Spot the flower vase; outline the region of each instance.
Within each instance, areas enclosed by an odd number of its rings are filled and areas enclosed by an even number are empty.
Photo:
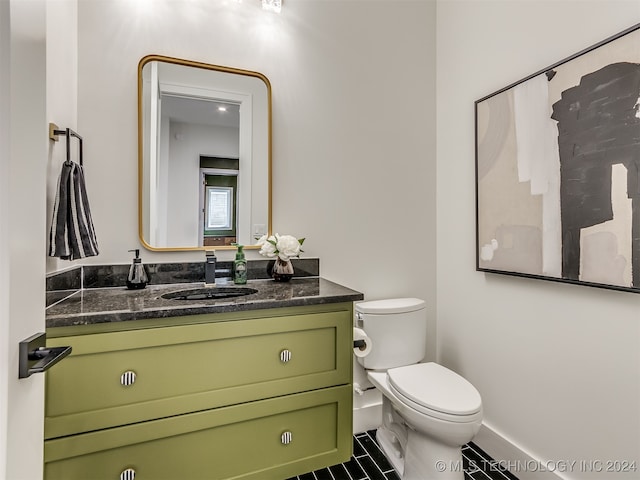
[[[294,273],[294,269],[290,259],[282,260],[281,258],[277,257],[273,266],[272,270],[271,275],[275,281],[280,282],[287,282],[293,277]]]

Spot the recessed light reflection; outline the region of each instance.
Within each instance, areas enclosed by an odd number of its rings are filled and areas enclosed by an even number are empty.
[[[276,13],[280,13],[281,11],[282,4],[282,0],[262,0],[262,7],[264,10],[271,11]]]

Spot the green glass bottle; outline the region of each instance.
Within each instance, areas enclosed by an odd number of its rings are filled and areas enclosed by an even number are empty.
[[[247,264],[243,250],[243,245],[237,245],[237,251],[234,263],[234,284],[247,284]]]

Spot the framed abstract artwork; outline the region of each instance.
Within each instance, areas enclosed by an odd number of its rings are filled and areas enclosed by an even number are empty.
[[[480,271],[530,277],[640,293],[640,23],[572,56],[480,99],[475,102],[476,142],[476,269]]]

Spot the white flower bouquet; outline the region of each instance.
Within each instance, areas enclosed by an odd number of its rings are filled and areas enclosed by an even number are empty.
[[[287,261],[294,257],[298,257],[302,251],[301,247],[305,239],[305,238],[299,239],[290,235],[281,235],[277,234],[269,236],[265,235],[260,238],[256,244],[262,246],[259,252],[260,254],[269,258],[273,258],[277,257],[283,261]]]

